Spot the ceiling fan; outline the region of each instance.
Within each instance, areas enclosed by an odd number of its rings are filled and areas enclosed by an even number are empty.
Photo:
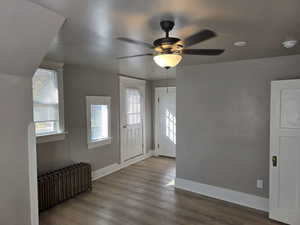
[[[211,56],[223,54],[224,50],[222,49],[188,49],[188,47],[192,46],[201,42],[208,40],[217,36],[216,33],[210,30],[206,29],[192,35],[182,40],[178,38],[168,36],[171,30],[172,30],[175,24],[173,21],[165,20],[160,22],[161,29],[166,32],[166,36],[158,39],[153,42],[153,44],[146,43],[142,41],[139,41],[128,38],[122,37],[117,38],[118,40],[142,46],[155,51],[153,53],[139,54],[130,56],[118,57],[118,59],[122,59],[129,58],[147,56],[153,56],[155,63],[161,67],[168,69],[174,67],[178,65],[182,59],[182,55],[204,55]]]

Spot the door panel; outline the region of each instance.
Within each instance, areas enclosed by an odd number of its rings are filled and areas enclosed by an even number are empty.
[[[143,153],[143,142],[142,132],[143,125],[142,127],[141,110],[141,95],[139,90],[137,89],[130,88],[126,88],[126,121],[127,121],[125,134],[126,132],[125,160],[132,158],[139,155]]]
[[[157,134],[156,135],[156,145],[157,153],[160,155],[172,157],[176,157],[176,90],[175,86],[170,88],[156,88],[156,94],[157,98],[156,113],[157,117],[156,118],[157,122],[156,123],[157,128],[156,129]]]
[[[270,218],[286,223],[294,225],[300,224],[300,140],[300,80],[289,80],[287,81],[276,81],[272,82],[271,98],[270,151],[271,154],[270,161]]]
[[[121,102],[120,106],[121,108],[120,112],[121,124],[121,161],[125,161],[134,158],[143,154],[144,152],[144,101],[145,85],[141,85],[139,81],[134,79],[128,78],[123,78],[120,83],[120,94]]]
[[[279,166],[279,190],[278,207],[288,209],[294,210],[293,209],[297,208],[297,200],[294,195],[297,191],[297,179],[298,173],[297,169],[298,155],[299,141],[293,137],[280,137],[278,164]]]
[[[281,128],[295,128],[300,129],[300,89],[295,89],[289,90],[291,89],[286,89],[281,91]]]

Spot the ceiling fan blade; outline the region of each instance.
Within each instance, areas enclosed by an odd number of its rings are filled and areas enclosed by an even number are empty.
[[[212,38],[217,36],[215,32],[211,31],[212,30],[205,29],[186,38],[185,37],[184,43],[185,47],[188,47],[199,43]]]
[[[183,52],[183,54],[192,55],[209,55],[213,56],[214,55],[219,55],[221,54],[226,50],[222,49],[184,49]]]
[[[148,56],[152,56],[152,54],[150,53],[146,53],[148,54],[142,54],[129,56],[117,57],[117,59],[121,59],[132,58],[137,57]]]
[[[145,42],[132,39],[124,37],[118,37],[117,40],[133,44],[139,45],[150,49],[154,49],[154,46],[151,44]]]

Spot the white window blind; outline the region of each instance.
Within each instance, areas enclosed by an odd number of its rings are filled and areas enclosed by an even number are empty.
[[[87,112],[87,140],[88,148],[90,149],[109,144],[111,143],[111,113],[110,109],[111,103],[111,98],[107,96],[86,96]]]
[[[59,99],[58,80],[56,71],[52,70],[44,69],[38,69],[33,77],[33,110],[34,120],[36,127],[36,134],[39,135],[58,133],[60,132],[59,111]]]
[[[108,105],[96,105],[92,104],[91,107],[91,140],[94,141],[103,139],[108,138]]]

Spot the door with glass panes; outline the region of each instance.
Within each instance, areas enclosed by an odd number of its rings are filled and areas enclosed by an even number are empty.
[[[155,89],[156,100],[155,127],[156,127],[155,131],[156,153],[159,155],[171,157],[176,157],[176,87],[161,87]]]
[[[122,78],[120,85],[121,109],[121,160],[124,161],[129,160],[144,154],[144,100],[145,86],[142,81],[137,80],[129,78]]]

